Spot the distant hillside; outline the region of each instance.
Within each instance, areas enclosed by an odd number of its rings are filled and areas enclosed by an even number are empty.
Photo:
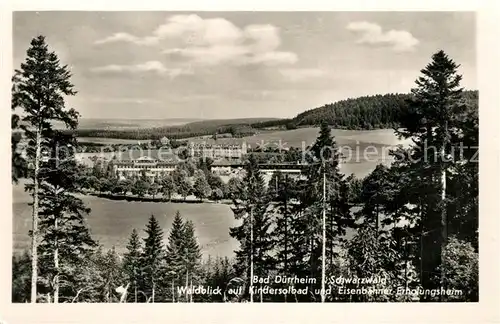
[[[385,94],[352,98],[324,105],[320,107],[308,110],[291,119],[285,119],[269,121],[252,124],[253,128],[270,128],[293,129],[299,127],[317,126],[325,121],[335,129],[362,130],[392,128],[398,126],[401,114],[408,109],[408,101],[411,97],[411,94]],[[478,100],[478,90],[473,90],[464,91],[464,96],[466,101],[469,106],[474,106],[477,110]]]
[[[327,104],[321,107],[304,112],[296,116],[292,122],[297,126],[302,126],[317,125],[324,121],[336,128],[347,129],[368,129],[391,128],[398,124],[399,117],[402,111],[408,108],[407,100],[411,98],[409,94],[386,94],[384,95],[366,96],[353,99],[342,100],[334,103]]]
[[[221,134],[226,133],[232,134],[233,136],[238,137],[252,135],[257,131],[250,124],[276,120],[276,118],[247,118],[245,119],[209,120],[196,121],[182,125],[175,126],[155,127],[148,127],[130,130],[102,129],[79,129],[75,131],[77,137],[100,137],[105,138],[128,139],[144,140],[159,139],[165,136],[172,139],[178,139],[199,136],[211,135],[217,133]]]
[[[411,97],[411,94],[388,94],[384,95],[365,96],[353,99],[343,100],[301,113],[286,124],[292,123],[296,126],[307,126],[318,125],[324,121],[336,128],[343,129],[361,129],[365,130],[369,129],[392,128],[398,126],[402,113],[408,109],[408,101]],[[478,91],[464,91],[464,96],[468,105],[475,105],[477,108],[478,95]]]
[[[95,137],[144,140],[158,139],[164,136],[175,139],[228,133],[235,137],[241,137],[253,135],[261,130],[278,130],[293,129],[301,127],[317,126],[325,121],[335,129],[362,130],[393,128],[397,128],[402,115],[408,108],[408,101],[412,94],[386,94],[384,95],[375,95],[343,100],[303,112],[291,119],[261,118],[232,119],[222,120],[203,120],[175,126],[153,127],[147,127],[136,129],[80,129],[76,131],[78,137]],[[468,105],[477,108],[478,104],[478,91],[464,91],[465,99]]]

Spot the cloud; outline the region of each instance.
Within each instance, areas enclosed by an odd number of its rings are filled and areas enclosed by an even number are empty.
[[[346,27],[347,29],[355,32],[359,32],[361,36],[357,42],[361,44],[389,46],[394,50],[400,52],[409,51],[414,49],[419,44],[419,40],[414,37],[410,32],[403,30],[391,30],[384,32],[381,26],[374,23],[363,21],[351,22]]]
[[[272,25],[250,25],[245,28],[244,33],[247,38],[252,39],[255,43],[251,47],[257,52],[264,52],[273,51],[279,47],[281,43],[281,40],[279,36],[279,32],[278,28]]]
[[[97,73],[136,73],[147,72],[156,73],[162,75],[167,75],[171,77],[176,77],[180,75],[187,74],[192,74],[192,71],[188,68],[174,68],[170,69],[165,67],[164,64],[158,61],[146,61],[148,62],[132,65],[109,65],[91,68],[92,72]]]
[[[300,81],[312,78],[317,78],[326,75],[326,73],[324,70],[312,68],[289,68],[287,69],[281,69],[280,72],[282,76],[283,76],[290,81]]]
[[[153,45],[158,43],[159,39],[155,37],[150,37],[150,36],[142,38],[126,33],[123,33],[119,32],[121,33],[116,33],[106,38],[95,41],[94,44],[99,45],[109,43],[124,42],[128,42],[133,43],[139,45]]]
[[[241,29],[228,20],[221,18],[212,18],[204,19],[196,15],[175,15],[167,17],[165,21],[154,30],[151,35],[144,37],[139,37],[126,33],[117,33],[95,42],[96,46],[114,42],[126,42],[141,45],[156,45],[163,46],[174,40],[182,46],[171,48],[164,48],[163,53],[173,57],[179,58],[195,64],[204,65],[215,65],[229,63],[238,65],[259,64],[266,65],[295,64],[298,60],[296,53],[279,50],[281,40],[278,28],[270,24],[256,25],[249,25]],[[162,42],[169,39],[170,42]]]
[[[172,38],[180,38],[187,36],[187,42],[194,45],[209,45],[232,44],[236,43],[242,39],[242,31],[232,23],[226,19],[220,18],[203,19],[196,15],[174,15],[167,18],[164,24],[160,25],[153,33],[154,37],[159,39]]]

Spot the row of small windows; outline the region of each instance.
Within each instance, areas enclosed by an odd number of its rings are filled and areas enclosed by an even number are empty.
[[[176,167],[163,167],[165,168],[159,167],[151,167],[146,165],[142,165],[130,166],[124,165],[126,166],[116,166],[117,170],[130,169],[135,169],[154,170],[165,170],[167,171],[172,170]]]

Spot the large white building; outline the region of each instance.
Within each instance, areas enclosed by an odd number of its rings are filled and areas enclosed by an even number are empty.
[[[167,151],[163,152],[158,150],[134,150],[116,154],[114,159],[112,160],[114,172],[120,179],[124,179],[139,176],[144,173],[151,180],[163,177],[175,170],[178,163],[178,160],[175,155]]]
[[[127,161],[121,161],[113,162],[113,167],[115,172],[120,179],[125,179],[130,178],[144,174],[151,180],[164,177],[176,169],[177,163],[173,161],[162,161],[156,160],[150,157],[145,156],[139,158],[135,160]]]

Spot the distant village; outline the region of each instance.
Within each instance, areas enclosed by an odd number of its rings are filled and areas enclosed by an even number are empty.
[[[88,167],[93,167],[97,161],[111,162],[114,174],[121,180],[130,179],[140,176],[145,176],[152,182],[171,174],[181,162],[190,160],[196,162],[201,159],[210,161],[209,165],[211,173],[220,177],[226,182],[231,178],[240,177],[244,174],[245,159],[250,152],[246,143],[238,144],[227,144],[186,142],[185,145],[172,149],[168,138],[164,137],[157,143],[162,145],[149,145],[148,150],[136,145],[121,145],[120,147],[127,147],[126,151],[117,149],[113,152],[87,153],[76,153],[77,160]],[[306,165],[297,162],[274,161],[266,159],[258,165],[265,179],[269,180],[276,171],[296,177],[300,177]]]

